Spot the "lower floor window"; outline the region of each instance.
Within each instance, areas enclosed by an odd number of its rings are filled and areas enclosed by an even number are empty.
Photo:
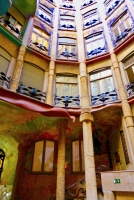
[[[43,141],[39,141],[35,143],[35,146],[33,159],[32,172],[46,172],[51,173],[53,172],[54,160],[54,143],[55,145],[54,141],[44,140]]]

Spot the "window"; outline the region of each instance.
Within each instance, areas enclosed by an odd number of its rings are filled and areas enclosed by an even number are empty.
[[[76,39],[70,38],[59,38],[58,43],[58,58],[62,59],[66,59],[75,60],[77,59],[76,46]]]
[[[35,145],[33,159],[32,172],[36,172],[49,173],[53,173],[54,161],[54,148],[55,144],[54,141],[45,140],[43,141],[39,141],[35,143]]]
[[[49,35],[48,35],[43,31],[40,29],[34,27],[33,30],[32,37],[30,42],[30,46],[35,49],[41,52],[42,53],[44,53],[48,55],[49,41]]]
[[[43,88],[44,80],[45,71],[37,66],[34,65],[29,63],[24,62],[23,69],[22,67],[22,72],[21,74],[19,88],[18,86],[17,92],[22,94],[25,95],[29,96],[38,100],[46,101],[45,100],[46,95],[45,92],[42,92]]]
[[[15,36],[20,37],[20,36],[22,29],[22,24],[17,21],[11,14],[7,13],[4,15],[3,14],[3,19],[4,21],[2,23],[7,29],[15,35]]]
[[[106,9],[106,13],[107,15],[111,13],[122,1],[123,0],[107,0],[104,2]]]
[[[133,94],[134,92],[134,55],[131,55],[129,58],[124,61],[124,66],[126,73],[126,74],[128,81],[129,84],[127,86],[127,91],[129,96]]]
[[[114,39],[116,43],[117,44],[124,40],[132,31],[132,25],[131,27],[132,22],[128,14],[129,13],[125,13],[125,14],[120,16],[112,25],[112,27],[111,27],[113,32],[114,38]]]
[[[95,10],[91,10],[90,12],[84,14],[83,17],[84,24],[84,28],[86,28],[95,24],[99,22],[99,19],[97,9],[93,9]]]
[[[77,141],[72,141],[72,172],[83,172],[85,171],[84,167],[85,169],[84,162],[84,154],[83,145],[83,141],[81,140],[75,140]]]
[[[2,172],[3,166],[5,155],[4,151],[1,149],[0,150],[0,176],[1,178],[1,174]]]
[[[37,12],[37,14],[41,19],[50,24],[51,24],[52,16],[52,11],[47,8],[48,7],[40,6]]]
[[[71,30],[75,30],[74,19],[74,17],[72,16],[66,16],[68,15],[65,16],[61,15],[60,18],[60,28],[62,29]]]
[[[86,45],[87,54],[87,58],[89,58],[93,56],[95,56],[102,53],[106,52],[107,48],[106,50],[105,41],[103,35],[103,33],[101,32],[99,33],[97,33],[89,36],[85,39]]]
[[[69,105],[69,106],[73,105],[71,106],[79,106],[79,102],[78,89],[78,80],[77,75],[67,74],[57,74],[56,79],[56,98],[57,96],[55,103],[60,106]]]
[[[7,71],[10,63],[11,57],[5,50],[0,47],[0,86],[3,86],[3,82],[5,87],[6,86],[8,88],[9,88],[10,78],[8,77],[6,77]]]
[[[113,101],[117,100],[117,94],[115,90],[114,89],[114,85],[112,75],[111,69],[107,68],[108,69],[104,68],[106,69],[97,70],[91,73],[90,74],[91,91],[91,95],[92,93],[91,99],[92,105],[96,105],[102,103]]]

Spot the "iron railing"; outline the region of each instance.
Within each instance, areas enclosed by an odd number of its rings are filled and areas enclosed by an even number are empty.
[[[4,86],[8,89],[9,89],[11,78],[12,77],[7,77],[6,74],[5,74],[2,72],[0,72],[0,85],[3,86]]]
[[[71,106],[75,105],[73,106],[79,106],[80,104],[80,100],[79,96],[57,96],[56,94],[54,99],[55,105],[60,104],[66,107],[73,105]]]

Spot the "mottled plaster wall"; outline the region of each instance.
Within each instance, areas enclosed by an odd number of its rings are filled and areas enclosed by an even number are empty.
[[[5,153],[5,157],[4,161],[3,170],[1,176],[1,180],[0,184],[3,185],[13,185],[15,174],[16,167],[18,156],[18,152],[17,148],[18,144],[12,137],[4,135],[0,135],[0,147]]]

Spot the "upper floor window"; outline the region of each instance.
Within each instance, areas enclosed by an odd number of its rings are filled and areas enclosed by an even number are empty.
[[[2,19],[0,20],[0,24],[4,25],[9,31],[13,33],[13,35],[18,36],[16,37],[20,37],[22,29],[22,24],[17,21],[11,14],[7,13],[5,14],[4,14]]]
[[[11,78],[6,76],[8,69],[10,63],[11,57],[5,50],[0,47],[0,86],[6,86],[4,87],[9,88],[10,79]]]
[[[78,88],[78,80],[77,75],[71,74],[57,74],[56,79],[56,95],[55,102],[58,106],[58,104],[61,106],[79,106],[79,98],[78,93],[79,95]]]
[[[98,32],[100,33],[97,33],[90,35],[85,39],[86,45],[87,54],[87,58],[89,58],[93,56],[96,56],[107,51],[107,49],[105,43],[104,37],[102,32]]]
[[[111,69],[109,68],[104,68],[104,69],[93,71],[95,72],[90,73],[90,77],[91,93],[91,101],[92,105],[96,105],[102,103],[109,102],[117,100],[117,94],[115,90],[114,89],[114,84]]]
[[[70,9],[74,8],[73,4],[73,0],[62,0],[62,4],[61,7],[65,8],[69,8]]]
[[[133,94],[134,92],[134,55],[131,55],[128,59],[124,61],[124,67],[125,69],[128,82],[129,83],[126,88],[129,96]]]
[[[76,172],[81,173],[79,172],[83,172],[85,171],[84,167],[85,169],[84,162],[84,156],[83,145],[83,141],[81,140],[75,140],[77,141],[72,141],[72,172]]]
[[[30,44],[31,47],[39,51],[48,55],[49,38],[49,35],[48,35],[43,31],[40,29],[34,27],[33,30],[31,39]]]
[[[54,141],[44,140],[42,141],[35,142],[34,154],[33,157],[32,172],[51,173],[53,173],[54,167],[54,148],[55,144]]]
[[[45,101],[46,94],[44,93],[46,92],[42,92],[44,83],[44,79],[45,71],[37,66],[34,65],[29,63],[24,62],[24,63],[20,79],[20,83],[18,88],[17,91],[17,92],[36,99],[39,100]]]
[[[37,15],[43,20],[48,23],[51,24],[52,16],[52,11],[50,10],[46,7],[42,6],[41,8],[40,6],[37,12]]]
[[[66,59],[75,60],[77,59],[76,46],[76,39],[72,38],[62,38],[62,37],[58,39],[58,58],[62,59]]]
[[[84,20],[83,24],[84,22],[84,28],[86,28],[95,24],[99,22],[99,19],[97,9],[93,9],[95,10],[91,10],[90,12],[84,14],[83,17],[83,22]]]
[[[116,43],[117,44],[124,40],[127,36],[131,34],[132,30],[132,21],[127,11],[126,13],[122,15],[116,20],[115,21],[111,26],[113,32],[114,38],[114,39]]]
[[[60,18],[60,27],[61,29],[70,30],[75,30],[75,26],[74,17],[72,16],[65,15],[61,15]]]
[[[109,15],[120,3],[124,0],[107,0],[104,2],[106,10],[106,14]]]

